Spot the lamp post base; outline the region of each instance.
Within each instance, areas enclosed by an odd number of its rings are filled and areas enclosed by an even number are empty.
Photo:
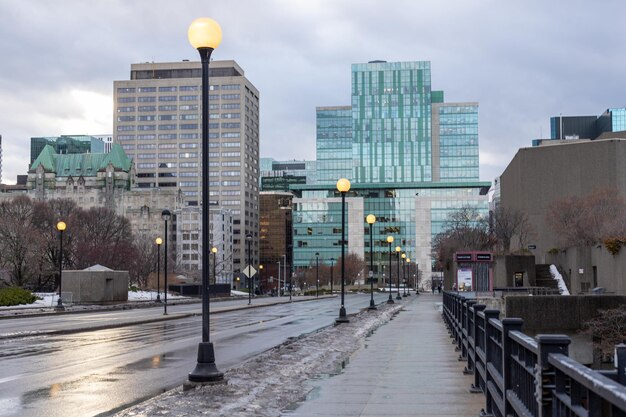
[[[65,306],[63,304],[59,304],[54,307],[55,312],[56,311],[65,311]]]
[[[346,311],[344,306],[341,306],[339,316],[335,321],[336,324],[349,323],[349,319],[347,318]]]
[[[396,297],[396,300],[402,300],[401,294],[400,296],[399,293]]]
[[[224,374],[217,369],[215,362],[215,358],[213,344],[210,342],[200,342],[198,348],[198,359],[197,364],[193,371],[188,374],[188,378],[190,382],[209,383],[213,383],[221,381],[224,379]]]
[[[158,294],[155,300],[155,302],[156,302],[160,303],[161,301],[160,295]]]
[[[377,308],[375,304],[373,299],[371,299],[370,302],[370,304],[368,308],[370,310],[377,310]]]
[[[391,294],[390,293],[389,298],[387,301],[387,304],[393,304],[395,303]]]

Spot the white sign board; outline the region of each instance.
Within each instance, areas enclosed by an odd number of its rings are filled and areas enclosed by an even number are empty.
[[[244,274],[249,278],[255,275],[257,271],[256,270],[255,268],[251,266],[247,266],[243,271]]]
[[[471,289],[472,285],[472,269],[458,269],[457,272],[457,289],[464,289],[468,290]]]

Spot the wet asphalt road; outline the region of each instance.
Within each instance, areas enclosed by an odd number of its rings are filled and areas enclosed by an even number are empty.
[[[0,340],[0,417],[11,416],[84,416],[107,415],[135,403],[182,384],[196,363],[197,345],[200,340],[201,326],[200,317],[188,317],[176,320],[64,335],[27,337]],[[215,314],[211,318],[211,340],[215,345],[217,367],[223,371],[292,337],[311,332],[331,324],[338,315],[339,298],[331,298]],[[46,319],[62,320],[54,325],[63,327],[62,316],[54,317],[2,320],[2,333],[21,330],[30,331],[37,327],[46,328]],[[350,315],[369,305],[369,294],[346,295],[346,309]],[[80,320],[95,323],[87,317],[92,314],[100,323],[108,319],[105,313],[86,313],[65,316],[67,320]],[[376,303],[384,302],[388,296],[376,293]],[[127,314],[146,314],[143,309],[123,312]],[[179,306],[181,310],[200,307]],[[6,328],[12,323],[14,330]]]

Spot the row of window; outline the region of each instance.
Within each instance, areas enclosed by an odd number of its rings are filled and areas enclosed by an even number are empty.
[[[183,91],[199,91],[200,87],[197,85],[193,85],[191,86],[162,86],[158,87],[158,92],[170,92]],[[145,86],[147,87],[140,87],[136,88],[132,87],[121,87],[116,90],[120,94],[126,94],[138,92],[157,92],[157,87]],[[220,88],[223,90],[240,90],[240,84],[225,84],[223,85],[210,85],[208,90],[219,90]]]

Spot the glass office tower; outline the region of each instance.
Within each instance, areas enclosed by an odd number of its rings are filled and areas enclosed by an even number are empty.
[[[352,160],[353,142],[352,143],[353,130],[352,108],[349,106],[337,106],[335,107],[316,107],[316,137],[317,171],[318,183],[323,184],[335,184],[338,178],[353,178]]]
[[[417,182],[431,181],[432,175],[431,112],[431,90],[430,61],[389,63],[382,61],[373,61],[368,64],[352,64],[352,108],[354,136],[353,151],[354,171],[353,180],[362,183]]]

